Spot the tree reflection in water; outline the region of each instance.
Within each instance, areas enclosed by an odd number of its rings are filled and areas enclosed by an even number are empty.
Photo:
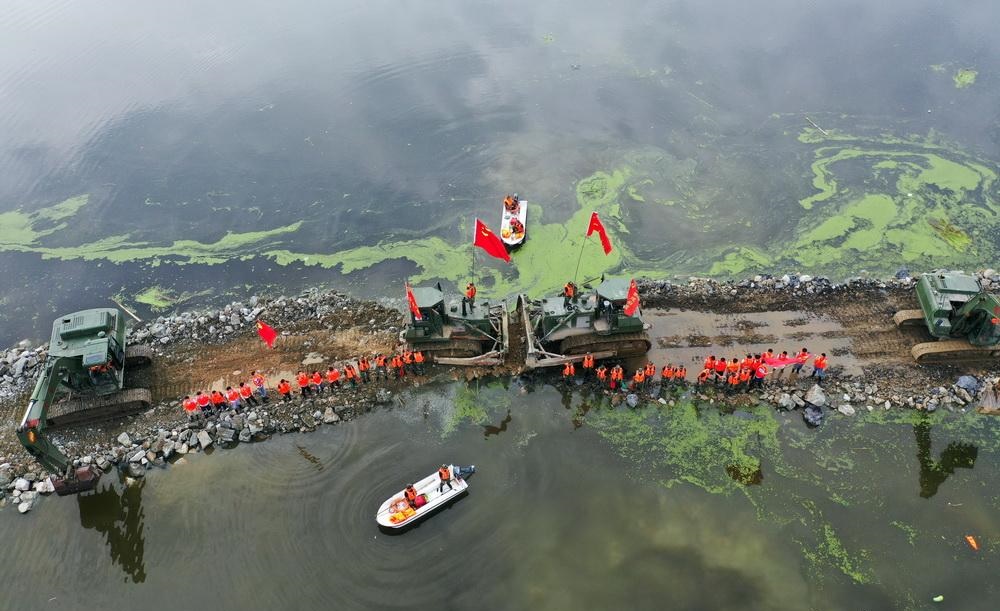
[[[96,530],[103,534],[113,563],[121,567],[128,579],[135,583],[143,583],[146,576],[144,561],[144,513],[141,500],[145,479],[138,479],[133,485],[124,485],[120,491],[117,486],[110,486],[96,493],[77,496],[81,523],[83,527]]]
[[[967,443],[954,441],[948,444],[940,454],[940,459],[936,461],[931,458],[931,447],[930,424],[925,421],[914,425],[920,473],[919,480],[921,497],[930,498],[936,494],[940,485],[958,468],[973,468],[978,454],[978,447]]]

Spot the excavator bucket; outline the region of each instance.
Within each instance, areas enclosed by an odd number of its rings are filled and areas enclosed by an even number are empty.
[[[56,492],[60,496],[65,496],[85,492],[94,489],[99,481],[101,473],[90,466],[78,468],[75,473],[75,478],[69,480],[61,478],[53,478],[52,482]]]

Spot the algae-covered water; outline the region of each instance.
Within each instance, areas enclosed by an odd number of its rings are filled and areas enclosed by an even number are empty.
[[[583,246],[583,277],[608,271],[653,276],[694,273],[727,276],[779,270],[846,277],[862,271],[990,266],[998,249],[998,70],[997,5],[986,1],[853,3],[638,2],[623,6],[595,1],[533,3],[516,0],[473,4],[370,3],[246,2],[104,5],[50,1],[11,4],[0,10],[0,92],[0,261],[7,283],[0,295],[0,339],[42,338],[54,312],[106,305],[113,296],[146,314],[245,297],[249,291],[293,291],[316,285],[334,286],[371,296],[395,299],[402,279],[463,284],[473,273],[485,291],[550,290],[563,284]],[[496,224],[500,197],[514,190],[529,200],[529,240],[510,266],[473,256],[469,241],[475,217]],[[601,212],[616,247],[609,257],[582,238],[591,211]]]
[[[926,609],[940,595],[947,609],[994,609],[1000,544],[997,423],[973,414],[874,413],[855,418],[833,417],[820,430],[807,429],[798,415],[777,415],[770,409],[730,410],[685,402],[673,407],[614,408],[584,390],[484,383],[422,389],[406,396],[402,406],[309,435],[291,434],[268,442],[193,457],[130,488],[105,484],[98,494],[44,502],[27,516],[0,513],[6,561],[0,567],[6,594],[24,609],[179,608],[204,604],[223,609],[267,608],[694,609]],[[445,460],[478,465],[468,495],[414,529],[394,536],[378,531],[373,514],[384,498]],[[966,534],[978,540],[978,553],[966,545]]]

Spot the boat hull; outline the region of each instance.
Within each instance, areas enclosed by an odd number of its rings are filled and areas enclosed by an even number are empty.
[[[380,527],[391,529],[400,529],[418,522],[467,492],[468,484],[464,478],[453,476],[451,480],[451,488],[445,485],[444,490],[440,492],[440,478],[436,472],[414,483],[417,494],[426,495],[428,501],[422,506],[415,509],[408,507],[402,490],[387,499],[379,508],[376,514],[376,521]],[[468,469],[451,466],[451,471],[454,475],[460,470],[469,473]]]

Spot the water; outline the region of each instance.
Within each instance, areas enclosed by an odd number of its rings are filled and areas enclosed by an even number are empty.
[[[581,273],[745,275],[762,269],[848,276],[860,271],[982,266],[1000,255],[1000,219],[997,4],[989,1],[854,3],[546,2],[498,3],[173,3],[118,5],[56,1],[11,4],[0,9],[0,296],[0,346],[25,337],[44,340],[54,315],[121,299],[145,315],[321,285],[398,301],[402,278],[462,286],[474,270],[467,239],[475,217],[496,223],[502,193],[516,190],[532,202],[528,241],[511,266],[475,259],[481,294],[560,287],[579,253],[587,216],[598,210],[612,234],[612,256],[585,245]],[[489,389],[482,404],[451,387],[428,390],[429,418],[416,408],[377,414],[341,427],[193,459],[134,488],[104,488],[98,495],[45,502],[27,517],[0,512],[2,607],[53,608],[319,607],[570,608],[924,608],[936,593],[958,609],[995,609],[996,424],[983,419],[873,415],[807,432],[795,417],[706,407],[644,412],[611,411],[587,394]],[[446,459],[480,466],[469,496],[403,537],[378,534],[371,516],[385,495]],[[955,86],[963,68],[979,73],[973,85]],[[963,543],[967,533],[979,538],[978,555]]]
[[[997,449],[975,446],[978,437],[995,439],[996,425],[976,433],[955,416],[923,423],[834,420],[818,431],[806,430],[798,417],[766,416],[778,428],[775,437],[758,431],[747,437],[746,452],[763,460],[756,485],[738,484],[726,472],[727,458],[707,442],[694,455],[672,454],[645,443],[683,444],[681,434],[698,435],[677,409],[613,410],[593,396],[575,390],[565,405],[557,389],[541,385],[528,394],[496,384],[441,387],[408,395],[405,408],[380,412],[310,435],[290,435],[209,456],[195,455],[131,488],[106,483],[98,494],[44,502],[26,518],[4,511],[0,524],[7,559],[0,568],[4,584],[31,584],[5,593],[25,609],[173,608],[207,602],[219,608],[402,608],[427,607],[505,609],[637,608],[752,609],[922,608],[938,593],[962,609],[994,609],[993,551],[1000,535],[995,524]],[[380,533],[373,514],[384,498],[445,460],[477,466],[468,495],[405,534]],[[749,414],[721,415],[715,406],[704,409],[699,422],[714,434],[739,440]],[[975,534],[982,550],[972,553],[961,537]]]

